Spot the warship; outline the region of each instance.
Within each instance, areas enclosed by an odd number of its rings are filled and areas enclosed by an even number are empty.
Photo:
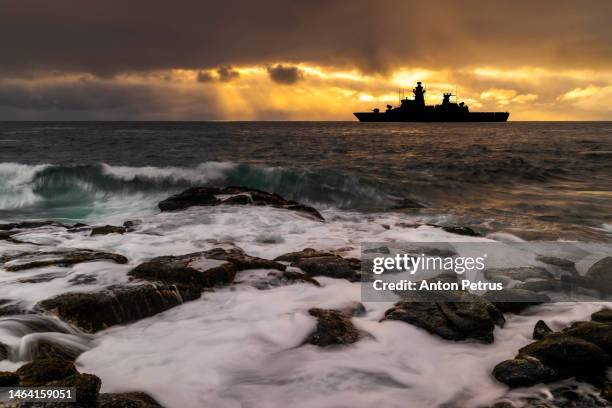
[[[425,93],[426,91],[421,82],[417,82],[417,86],[413,89],[414,99],[405,98],[400,100],[400,106],[395,108],[388,104],[386,111],[382,112],[377,108],[370,112],[355,112],[354,114],[361,122],[506,122],[509,116],[509,112],[470,112],[468,106],[463,102],[457,103],[450,100],[452,93],[443,93],[443,99],[441,104],[437,105],[425,105]]]

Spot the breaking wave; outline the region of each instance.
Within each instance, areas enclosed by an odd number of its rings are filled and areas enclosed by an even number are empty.
[[[225,162],[206,162],[193,167],[143,167],[111,166],[106,164],[71,166],[49,165],[29,165],[14,163],[0,163],[0,218],[25,217],[32,215],[61,219],[78,220],[96,218],[96,215],[107,215],[113,212],[138,215],[155,211],[157,202],[169,195],[194,185],[215,186],[241,185],[277,193],[289,198],[313,205],[352,209],[384,207],[392,203],[394,199],[370,183],[349,173],[332,170],[313,170],[301,168],[267,167]]]

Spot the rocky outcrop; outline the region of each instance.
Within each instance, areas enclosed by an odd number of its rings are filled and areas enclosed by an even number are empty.
[[[392,308],[386,311],[382,321],[396,320],[405,322],[416,326],[445,339],[458,341],[469,339],[475,339],[487,343],[494,342],[493,332],[495,325],[502,326],[505,321],[502,314],[492,303],[475,295],[465,292],[448,292],[444,295],[450,301],[442,302],[427,302],[405,301],[399,302]]]
[[[539,320],[534,327],[532,338],[535,340],[540,340],[547,336],[549,334],[553,332],[550,328],[543,320]]]
[[[292,267],[299,268],[311,277],[324,276],[352,281],[358,281],[360,278],[360,272],[361,264],[360,260],[352,258],[344,258],[331,252],[325,251],[318,251],[311,248],[307,248],[301,251],[284,254],[276,258],[275,261],[284,262],[290,262]]]
[[[193,187],[159,202],[158,206],[161,211],[173,211],[185,209],[194,206],[240,205],[247,205],[268,206],[285,209],[298,212],[320,220],[324,220],[320,213],[312,207],[304,205],[292,200],[287,200],[277,194],[269,193],[260,190],[243,187],[232,186],[221,189],[210,187]]]
[[[103,226],[97,226],[92,228],[91,231],[91,236],[101,235],[116,234],[124,234],[128,231],[126,227],[119,226],[105,225]]]
[[[514,359],[502,362],[494,368],[493,373],[495,378],[511,387],[531,386],[538,383],[554,381],[572,377],[576,377],[598,382],[605,377],[605,369],[611,363],[612,347],[612,325],[598,322],[581,322],[575,323],[560,332],[552,332],[544,322],[539,321],[534,329],[534,338],[539,339],[520,349]]]
[[[159,284],[146,283],[141,285],[113,286],[99,292],[79,293],[67,293],[43,301],[36,305],[35,309],[57,315],[61,319],[74,325],[87,332],[92,333],[105,329],[112,326],[138,320],[165,311],[186,301],[195,299],[201,295],[199,291],[186,287],[180,289],[174,286]]]
[[[18,230],[29,229],[34,229],[44,227],[46,226],[61,227],[67,228],[67,226],[63,224],[53,221],[48,221],[26,221],[15,223],[10,223],[0,224],[0,231]]]
[[[252,269],[273,269],[285,272],[286,266],[274,261],[251,256],[236,248],[228,250],[220,248],[215,249],[178,256],[167,256],[157,257],[141,264],[129,272],[129,276],[144,280],[161,282],[169,284],[188,285],[200,291],[206,288],[223,285],[227,285],[232,283],[238,271]]]
[[[305,342],[311,344],[321,347],[344,345],[355,343],[365,335],[352,324],[350,319],[351,315],[338,310],[330,310],[314,308],[309,310],[309,314],[317,318],[317,325],[315,331],[308,336]]]
[[[15,373],[9,372],[0,372],[0,387],[36,387],[51,388],[55,387],[74,388],[76,402],[65,402],[45,403],[44,406],[59,408],[68,408],[72,407],[81,408],[162,408],[160,404],[145,393],[135,392],[116,394],[100,394],[101,380],[96,376],[91,374],[79,373],[71,361],[53,358],[46,358],[42,359],[36,359],[20,367]],[[39,406],[36,404],[29,404],[23,406]]]
[[[547,295],[523,289],[510,288],[497,291],[489,291],[484,294],[483,298],[491,302],[503,313],[519,313],[528,307],[550,302],[551,300]]]
[[[6,271],[13,272],[34,268],[38,268],[52,266],[68,266],[84,262],[103,261],[112,261],[120,264],[124,264],[128,262],[126,257],[118,254],[87,249],[64,249],[66,250],[44,251],[20,253],[16,255],[5,256],[0,259]]]
[[[42,359],[38,359],[24,365],[17,370],[16,373],[19,377],[21,387],[22,386],[35,387],[40,386],[49,382],[63,379],[78,373],[73,363],[69,361],[55,358],[44,358]]]
[[[596,312],[591,315],[591,320],[596,322],[605,323],[612,323],[612,309],[606,308],[604,308]]]

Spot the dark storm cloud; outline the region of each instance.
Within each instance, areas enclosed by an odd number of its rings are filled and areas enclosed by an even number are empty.
[[[77,118],[81,120],[152,120],[177,118],[172,109],[176,109],[181,114],[197,118],[218,119],[221,113],[214,109],[215,104],[211,97],[200,93],[188,94],[178,94],[169,89],[156,86],[120,83],[104,80],[82,80],[59,83],[7,83],[0,80],[0,120],[73,120]]]
[[[310,62],[382,72],[401,64],[434,68],[472,65],[572,67],[612,67],[612,2],[607,0],[545,0],[534,2],[475,0],[469,1],[441,0],[436,2],[393,0],[382,3],[368,0],[303,0],[217,1],[195,0],[171,1],[159,0],[108,0],[97,2],[86,2],[79,0],[21,0],[0,2],[0,68],[6,76],[21,76],[38,72],[88,72],[107,77],[121,73],[176,68],[202,69],[251,63],[270,63],[275,61]]]
[[[289,85],[294,84],[303,78],[303,75],[299,68],[294,66],[286,66],[281,64],[277,64],[279,65],[268,67],[267,70],[269,75],[272,80],[277,83]]]

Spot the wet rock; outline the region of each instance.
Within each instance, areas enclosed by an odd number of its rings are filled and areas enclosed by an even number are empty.
[[[76,388],[75,398],[77,403],[94,403],[98,398],[101,385],[101,381],[97,376],[89,374],[75,374],[59,380],[49,382],[44,385],[46,387],[59,387]]]
[[[563,281],[552,279],[539,279],[537,280],[528,281],[519,285],[515,286],[515,289],[521,289],[530,291],[535,292],[557,292],[566,290],[566,286]]]
[[[4,360],[9,357],[10,350],[9,346],[1,342],[0,343],[0,361]]]
[[[495,366],[493,372],[493,376],[499,381],[511,387],[524,387],[533,385],[538,383],[550,381],[554,379],[556,374],[551,368],[546,366],[536,358],[528,357],[523,358],[518,358],[504,361]]]
[[[27,278],[19,279],[18,282],[23,283],[37,283],[48,282],[55,279],[63,277],[67,276],[66,275],[65,273],[43,273]]]
[[[355,269],[353,264],[349,261],[337,255],[331,256],[324,256],[303,258],[291,264],[291,266],[299,268],[311,277],[322,276],[341,279],[346,279],[350,281],[357,281],[360,279],[360,275]]]
[[[416,326],[445,339],[458,341],[469,339],[475,339],[487,343],[493,342],[493,332],[495,325],[503,325],[505,321],[502,314],[492,303],[475,295],[465,292],[452,292],[446,294],[447,298],[455,301],[443,302],[421,302],[405,301],[399,302],[392,308],[386,311],[383,320],[399,320]]]
[[[123,223],[123,227],[125,228],[126,232],[132,232],[136,230],[138,226],[139,226],[143,223],[142,222],[141,220],[128,220]]]
[[[107,394],[103,393],[99,395],[97,408],[164,408],[157,401],[145,393],[139,392],[129,392],[131,393],[113,394]]]
[[[101,226],[93,227],[91,230],[91,236],[102,235],[115,234],[113,233],[120,234],[125,234],[128,230],[124,227],[108,225],[103,225],[105,226]]]
[[[380,246],[382,247],[364,249],[362,252],[362,253],[367,254],[371,253],[380,254],[390,254],[390,252],[389,248],[385,246]]]
[[[19,377],[16,373],[10,372],[0,371],[0,387],[9,387],[18,386],[19,384]]]
[[[445,231],[450,233],[459,235],[477,237],[481,237],[482,235],[471,228],[466,226],[442,226],[441,228]]]
[[[306,342],[317,346],[322,347],[337,345],[346,345],[354,343],[360,339],[361,335],[360,331],[354,327],[348,315],[336,310],[329,310],[314,308],[309,310],[309,314],[317,318],[317,325],[315,330],[306,340]]]
[[[326,251],[319,251],[312,248],[306,248],[301,251],[293,252],[284,254],[279,256],[274,259],[274,261],[281,262],[296,262],[302,259],[307,258],[329,256],[336,256],[334,253]]]
[[[581,339],[587,341],[596,345],[612,356],[612,325],[604,323],[594,322],[576,322],[561,331],[563,334]]]
[[[5,241],[17,244],[22,244],[26,243],[26,242],[12,238],[12,236],[17,233],[15,232],[1,231],[0,229],[0,241]]]
[[[97,277],[93,275],[83,274],[78,274],[71,278],[68,282],[73,284],[74,285],[86,285],[95,284],[97,281]]]
[[[510,288],[497,291],[488,291],[482,297],[491,302],[503,313],[519,313],[527,308],[532,306],[550,302],[551,300],[547,295],[523,289]]]
[[[549,334],[553,332],[550,328],[543,320],[539,320],[534,327],[534,329],[532,337],[534,340],[540,340],[544,338]]]
[[[99,292],[79,293],[67,293],[43,301],[36,305],[35,309],[51,313],[85,331],[92,333],[102,330],[114,325],[130,322],[154,315],[190,300],[195,300],[201,293],[188,287],[183,288],[161,284],[157,285],[148,283],[135,286],[113,286]]]
[[[596,322],[605,323],[612,323],[612,309],[606,308],[604,308],[597,312],[594,312],[591,316],[591,320]]]
[[[585,275],[586,278],[592,281],[592,285],[588,285],[604,293],[612,293],[612,257],[605,257],[597,262],[591,266]]]
[[[315,286],[320,286],[320,283],[315,279],[303,273],[295,271],[286,271],[282,272],[271,272],[267,275],[269,276],[273,275],[277,277],[278,282],[278,286],[282,286],[283,284],[301,282],[309,283]]]
[[[20,379],[20,383],[22,386],[31,387],[39,386],[55,380],[60,380],[78,373],[72,362],[61,359],[51,358],[45,358],[43,359],[37,359],[20,367],[16,372]]]
[[[33,359],[37,359],[50,358],[61,359],[74,362],[82,352],[81,350],[52,342],[45,338],[41,338],[30,345],[30,354]]]
[[[157,281],[172,284],[190,285],[201,290],[205,288],[231,284],[234,280],[237,272],[241,270],[254,269],[273,269],[284,271],[286,266],[274,261],[250,256],[238,249],[227,250],[220,248],[178,256],[167,256],[157,257],[141,264],[127,274],[132,277],[150,281]]]
[[[8,316],[13,315],[25,314],[26,310],[22,308],[19,304],[13,303],[13,301],[6,299],[0,299],[0,317]]]
[[[414,209],[425,208],[426,206],[422,203],[416,200],[409,198],[403,198],[392,206],[390,208],[391,210],[408,209]]]
[[[563,333],[551,333],[541,340],[532,343],[524,347],[519,350],[519,357],[526,356],[530,356],[536,358],[546,365],[554,370],[559,379],[573,376],[584,373],[590,373],[602,371],[609,362],[609,357],[607,353],[595,344],[585,340]]]
[[[575,264],[573,261],[557,257],[545,256],[540,255],[535,259],[543,263],[554,266],[564,269],[573,273],[577,273],[575,268]]]
[[[303,273],[295,271],[270,271],[264,275],[256,272],[250,273],[244,272],[240,274],[240,279],[233,282],[237,284],[245,284],[250,285],[262,290],[299,283],[308,283],[316,286],[320,286],[319,282],[313,278]]]
[[[238,205],[249,205],[270,206],[294,211],[311,216],[320,220],[324,220],[320,213],[312,207],[307,206],[291,200],[287,200],[277,194],[269,193],[260,190],[243,187],[232,186],[222,189],[206,187],[193,187],[160,202],[158,205],[161,211],[173,211],[185,209],[194,206]]]
[[[15,255],[2,258],[4,263],[3,267],[6,271],[13,272],[27,269],[54,266],[68,266],[80,263],[106,260],[115,262],[119,264],[124,264],[128,261],[126,257],[118,254],[87,249],[66,249],[68,250],[45,251],[22,253]]]

